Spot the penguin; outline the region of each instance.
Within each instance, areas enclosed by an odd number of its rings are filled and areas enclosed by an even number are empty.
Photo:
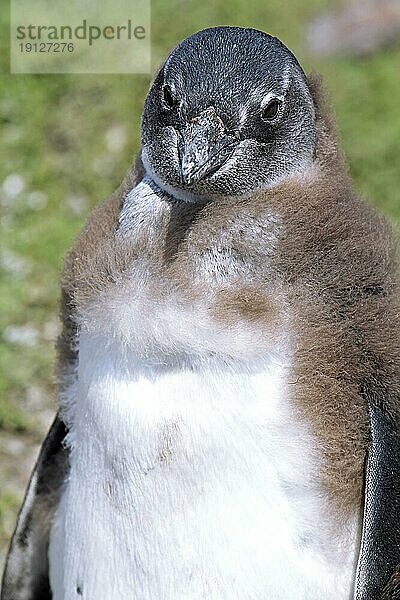
[[[388,222],[355,193],[339,142],[332,110],[319,76],[306,76],[294,55],[278,39],[258,30],[233,27],[206,28],[183,41],[172,51],[153,81],[144,105],[140,154],[117,193],[95,208],[66,259],[61,282],[61,320],[57,368],[59,409],[34,469],[10,548],[2,586],[1,600],[188,600],[350,600],[399,599],[400,563],[400,349],[399,284],[396,239]]]

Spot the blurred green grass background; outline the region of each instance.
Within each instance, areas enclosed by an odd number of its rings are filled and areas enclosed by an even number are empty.
[[[3,4],[0,25],[0,55],[0,125],[1,129],[0,196],[1,255],[0,260],[0,440],[7,440],[6,451],[0,447],[0,544],[4,545],[11,531],[32,458],[21,460],[23,444],[39,442],[55,407],[52,378],[55,340],[58,329],[57,305],[59,272],[62,258],[81,227],[90,208],[118,186],[139,144],[139,125],[142,106],[150,80],[147,76],[51,75],[8,75],[8,16]],[[173,46],[184,37],[204,27],[229,24],[259,28],[278,36],[293,50],[307,71],[314,69],[322,73],[331,94],[351,172],[360,191],[395,221],[400,217],[400,181],[398,156],[400,136],[400,47],[391,47],[365,59],[341,58],[318,60],[307,55],[305,40],[306,23],[320,11],[338,6],[340,2],[321,0],[295,0],[283,3],[279,0],[215,0],[207,3],[194,0],[152,0],[152,61],[155,69]],[[20,471],[20,487],[14,485],[13,473]],[[10,456],[15,456],[15,463],[9,464]]]

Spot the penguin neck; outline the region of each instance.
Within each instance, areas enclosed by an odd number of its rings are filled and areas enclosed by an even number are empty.
[[[271,190],[285,183],[289,183],[294,180],[301,180],[310,182],[316,179],[320,172],[320,165],[310,157],[306,157],[293,167],[291,171],[278,172],[269,179],[264,182],[260,183],[251,190],[247,190],[233,196],[228,193],[222,197],[228,199],[236,200],[248,198],[255,194],[265,191]],[[196,203],[203,204],[221,197],[221,193],[215,194],[214,196],[198,194],[192,192],[169,184],[162,180],[153,169],[148,161],[146,153],[142,149],[141,159],[145,172],[144,179],[163,193],[167,194],[172,198],[189,204]]]

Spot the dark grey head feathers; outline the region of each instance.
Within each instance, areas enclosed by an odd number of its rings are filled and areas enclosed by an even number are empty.
[[[177,197],[187,200],[222,195],[240,195],[268,186],[285,176],[305,170],[312,163],[315,147],[315,122],[314,107],[305,76],[295,57],[278,39],[257,30],[228,27],[205,29],[186,39],[173,50],[156,77],[146,99],[142,123],[142,158],[146,169],[159,185]]]

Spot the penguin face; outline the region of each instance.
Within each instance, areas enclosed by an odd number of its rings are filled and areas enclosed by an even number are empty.
[[[151,87],[145,103],[142,121],[142,158],[146,171],[165,190],[180,199],[191,201],[201,198],[242,195],[269,186],[281,178],[304,171],[313,160],[315,148],[315,110],[304,73],[295,57],[278,39],[256,30],[228,27],[219,27],[201,31],[186,39],[174,49],[160,70]]]

